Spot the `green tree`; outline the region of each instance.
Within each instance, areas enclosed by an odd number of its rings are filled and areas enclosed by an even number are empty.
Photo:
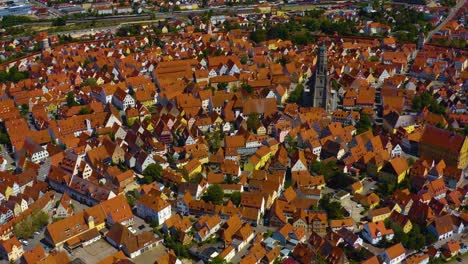
[[[235,192],[233,192],[230,197],[230,199],[237,207],[240,204],[241,200],[241,193],[237,191]]]
[[[66,100],[68,106],[70,107],[80,105],[76,102],[74,93],[75,92],[71,91],[67,93]]]
[[[213,258],[210,262],[210,264],[228,264],[228,262],[224,259],[220,257],[217,257]]]
[[[67,21],[66,22],[66,18],[62,17],[59,17],[55,19],[52,22],[52,26],[65,26]]]
[[[247,121],[247,128],[249,131],[253,131],[258,128],[261,124],[260,118],[260,114],[256,113],[251,113],[248,118]]]
[[[228,86],[228,83],[222,82],[220,83],[218,83],[217,88],[218,91],[226,90]]]
[[[336,201],[332,201],[330,196],[331,195],[327,194],[319,201],[319,208],[326,211],[328,216],[328,219],[342,219],[343,217],[343,209],[340,203]]]
[[[156,163],[152,163],[145,168],[142,174],[143,174],[144,178],[147,183],[151,183],[155,181],[156,180],[160,179],[160,178],[162,174],[163,170],[160,164]]]
[[[19,16],[12,15],[8,16],[4,16],[0,22],[0,27],[2,28],[6,28],[15,26],[20,25],[25,23],[29,23],[33,21],[30,17],[26,16]]]
[[[206,139],[209,144],[209,150],[214,153],[215,151],[216,153],[221,146],[224,138],[224,133],[218,130],[215,130],[215,131],[207,133],[205,137],[206,137]]]
[[[134,207],[136,203],[136,199],[137,200],[133,195],[127,193],[125,196],[126,196],[127,201],[130,206],[130,207]]]
[[[412,101],[412,108],[413,110],[418,112],[422,111],[423,108],[428,108],[429,111],[436,114],[443,114],[447,113],[445,107],[439,104],[436,99],[435,100],[429,92],[423,92],[422,94],[414,96],[413,100]]]
[[[262,42],[267,40],[267,32],[265,30],[261,29],[258,30],[254,31],[253,30],[250,34],[250,38],[253,42],[258,43]]]
[[[368,115],[364,113],[361,113],[360,118],[356,125],[357,133],[358,134],[360,134],[372,129],[372,123]]]
[[[49,215],[43,211],[41,210],[36,210],[32,215],[33,226],[33,230],[37,230],[41,228],[49,223]]]
[[[5,144],[5,145],[10,143],[9,135],[7,133],[1,132],[0,133],[0,144]]]
[[[93,78],[88,78],[82,82],[80,86],[83,87],[88,86],[92,87],[96,87],[97,83],[97,81]],[[86,65],[90,63],[90,62],[86,63],[86,60],[85,62],[86,64],[83,65]]]
[[[213,184],[208,187],[205,198],[206,200],[211,202],[219,205],[223,203],[224,191],[218,184]]]
[[[242,83],[241,85],[241,89],[245,91],[246,93],[251,94],[253,91],[253,86],[252,88],[249,84],[245,83]]]
[[[285,146],[288,153],[289,154],[295,154],[297,150],[298,144],[297,138],[298,137],[294,138],[288,134],[285,138]]]
[[[290,94],[287,100],[290,103],[300,103],[300,99],[301,100],[304,88],[303,84],[299,83],[295,88]]]
[[[22,104],[20,108],[20,113],[22,116],[26,116],[29,112],[29,105],[27,104]]]
[[[323,175],[326,181],[330,181],[335,174],[338,173],[338,167],[335,161],[326,162],[314,161],[310,166],[310,173],[313,175]]]
[[[82,107],[79,112],[79,115],[91,114],[92,112],[92,111],[89,107],[85,106],[87,107]]]
[[[203,174],[201,173],[197,173],[193,175],[192,175],[189,180],[190,183],[199,184],[204,178]]]
[[[13,228],[13,234],[17,237],[21,239],[28,238],[32,237],[34,232],[39,229],[45,226],[49,223],[49,215],[43,211],[39,209],[34,209],[32,213],[25,218],[20,222],[15,224]]]
[[[462,132],[463,135],[468,136],[468,125],[465,125]]]
[[[242,55],[240,60],[241,64],[245,65],[248,61],[248,57],[245,53],[244,55]]]
[[[13,67],[8,70],[4,70],[0,71],[0,83],[4,83],[9,82],[17,83],[22,80],[29,78],[29,72],[27,71],[19,71],[17,67],[15,67],[17,66]]]
[[[375,56],[370,56],[369,59],[369,61],[374,62],[379,62],[380,60],[380,58],[379,57],[374,55]]]

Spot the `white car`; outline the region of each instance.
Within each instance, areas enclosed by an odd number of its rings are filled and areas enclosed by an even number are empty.
[[[135,234],[136,232],[136,230],[131,226],[129,226],[128,229],[132,234]]]
[[[34,234],[35,235],[40,235],[40,232],[39,231],[35,231]]]
[[[29,243],[25,240],[22,240],[20,241],[23,245],[28,246]]]

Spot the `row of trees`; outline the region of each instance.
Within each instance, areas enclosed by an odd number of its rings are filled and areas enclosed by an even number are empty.
[[[43,211],[39,209],[37,209],[33,211],[31,215],[27,216],[25,219],[18,223],[14,225],[13,232],[13,234],[17,237],[21,239],[25,239],[30,238],[32,237],[34,232],[49,224],[49,215]]]
[[[292,20],[286,23],[276,24],[267,24],[266,29],[261,29],[251,32],[250,39],[257,43],[267,40],[281,38],[279,39],[290,40],[295,44],[300,45],[306,45],[317,40],[311,36],[311,33],[316,32],[322,32],[326,34],[332,34],[336,32],[341,35],[358,35],[355,22],[349,20],[343,21],[333,21],[326,17],[322,17],[323,10],[308,11],[303,17],[296,20]]]
[[[233,193],[229,195],[225,195],[223,190],[222,187],[217,184],[213,184],[209,186],[205,195],[203,198],[206,202],[212,202],[212,203],[217,205],[221,205],[224,203],[224,199],[225,197],[229,198],[230,201],[237,206],[240,204],[241,200],[241,193],[239,192],[233,192]]]
[[[11,82],[16,83],[24,79],[30,78],[29,77],[29,72],[27,71],[19,71],[17,67],[16,66],[11,68],[7,71],[8,70],[4,70],[0,71],[0,83]]]

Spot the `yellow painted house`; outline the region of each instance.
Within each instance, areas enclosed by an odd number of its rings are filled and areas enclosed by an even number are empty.
[[[57,111],[58,107],[58,102],[56,101],[52,101],[47,104],[45,104],[45,109],[47,112],[48,113],[52,113],[56,111]]]
[[[404,225],[403,228],[402,227],[404,233],[409,233],[412,229],[413,226],[412,225],[411,221],[408,219]]]
[[[98,85],[102,85],[106,82],[105,81],[102,77],[100,77],[96,80],[96,84]]]
[[[184,4],[180,5],[180,9],[183,10],[194,10],[199,9],[199,7],[197,3],[192,3],[194,4],[190,3],[192,4]]]
[[[408,134],[410,134],[415,130],[415,126],[417,123],[417,119],[415,116],[407,115],[400,115],[393,111],[384,116],[383,121],[383,127],[388,131],[394,134],[398,131],[399,128],[403,128]]]
[[[388,207],[384,207],[382,208],[381,208],[369,211],[368,219],[373,222],[383,221],[385,220],[390,216],[391,212],[389,208]]]
[[[395,211],[399,213],[401,213],[402,209],[400,205],[398,203],[394,203],[393,207],[389,207],[392,212]]]
[[[270,5],[267,3],[263,3],[258,5],[257,4],[256,9],[257,9],[259,13],[265,14],[267,13],[271,13],[271,5]]]
[[[7,186],[5,190],[4,194],[6,201],[8,201],[10,196],[12,196],[14,193],[14,191],[12,187],[11,186]]]
[[[408,216],[402,214],[398,212],[394,211],[390,216],[389,219],[391,222],[401,227],[404,233],[409,233],[412,229],[413,226]]]
[[[409,172],[410,169],[407,162],[406,158],[402,157],[396,157],[386,163],[383,167],[380,172],[380,176],[379,178],[387,182],[393,182],[398,184],[401,183]]]
[[[373,193],[371,193],[367,195],[357,194],[354,195],[354,199],[363,205],[369,207],[369,209],[372,209],[376,207],[380,202],[380,198],[377,194]]]
[[[202,171],[202,165],[198,159],[193,159],[183,166],[183,167],[186,171],[189,177],[189,178],[198,173],[201,173]]]
[[[278,40],[272,40],[268,41],[267,45],[269,50],[276,50],[278,49],[278,45],[277,44],[283,40],[279,39],[276,39]]]
[[[363,189],[363,184],[359,181],[357,181],[351,185],[351,189],[353,194],[357,193],[359,193],[357,194],[362,193]]]
[[[256,151],[254,155],[251,156],[248,160],[248,161],[244,166],[244,170],[248,171],[252,171],[261,169],[267,163],[271,156],[271,149],[266,146],[262,146]]]

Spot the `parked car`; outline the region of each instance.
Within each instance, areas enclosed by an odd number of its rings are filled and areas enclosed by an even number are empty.
[[[146,227],[144,226],[146,225],[142,224],[137,228],[140,230],[144,229]]]
[[[131,233],[135,234],[136,232],[136,230],[131,226],[129,226],[128,229]]]
[[[35,235],[40,235],[40,232],[39,231],[35,231],[34,234]]]

